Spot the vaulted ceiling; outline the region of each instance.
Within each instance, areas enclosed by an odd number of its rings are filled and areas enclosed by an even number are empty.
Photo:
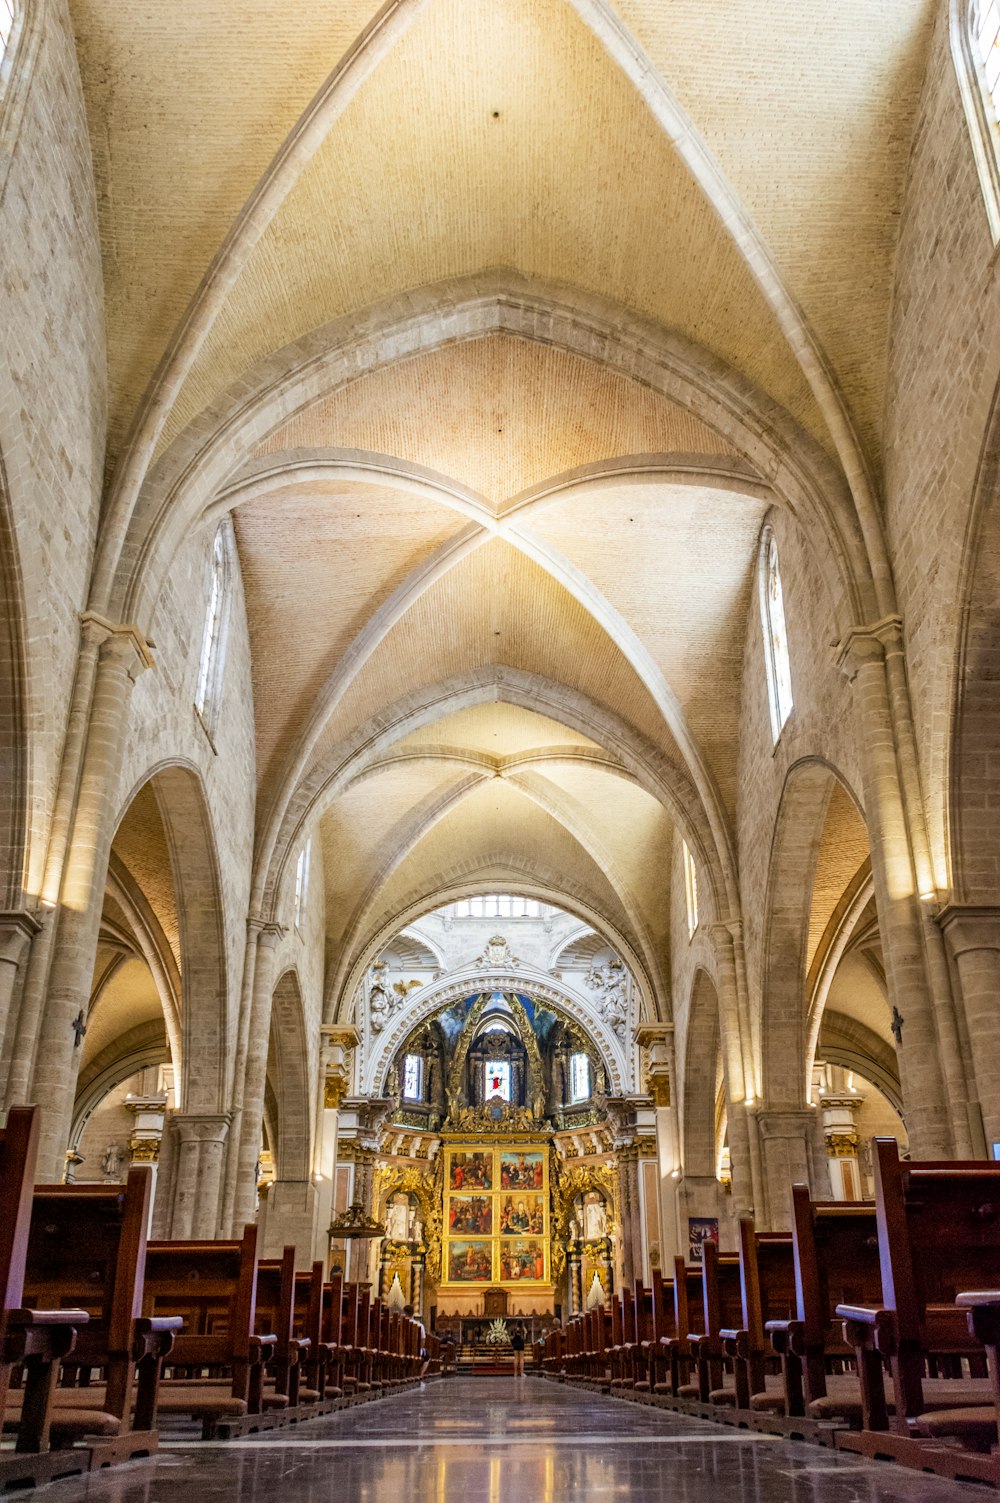
[[[258,848],[270,860],[299,790],[308,785],[324,857],[330,966],[343,977],[392,916],[465,877],[528,882],[605,915],[660,985],[667,974],[669,875],[676,829],[721,872],[734,826],[742,662],[760,525],[769,504],[782,502],[763,456],[735,442],[718,412],[752,411],[764,445],[779,432],[810,462],[879,465],[896,226],[932,7],[930,0],[851,0],[825,7],[742,0],[389,0],[377,17],[374,0],[260,1],[249,14],[226,0],[71,0],[93,141],[105,269],[112,472],[190,303],[235,227],[242,239],[213,286],[212,313],[172,376],[156,441],[161,455],[211,409],[288,369],[287,346],[351,316],[378,333],[427,292],[504,282],[510,307],[522,288],[564,293],[589,337],[569,352],[535,313],[529,328],[443,334],[433,320],[407,351],[392,341],[247,444],[234,468],[269,477],[242,488],[233,518],[247,597],[257,734]],[[672,340],[684,395],[657,391],[634,355],[611,363],[588,297],[640,330],[635,348]],[[624,52],[639,60],[642,90],[620,64]]]

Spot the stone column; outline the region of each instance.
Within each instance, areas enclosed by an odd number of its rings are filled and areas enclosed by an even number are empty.
[[[230,1161],[236,1160],[236,1175],[232,1222],[232,1235],[241,1235],[243,1226],[254,1219],[257,1205],[257,1169],[261,1144],[264,1100],[270,1036],[270,1024],[276,966],[276,951],[285,931],[279,924],[261,925],[257,936],[251,1010],[246,1040],[245,1068],[242,1078],[242,1106],[238,1130],[238,1144],[235,1140],[230,1149]]]
[[[130,1164],[146,1164],[150,1167],[152,1175],[150,1198],[150,1230],[155,1209],[158,1184],[159,1160],[166,1108],[166,1093],[148,1096],[126,1098],[125,1106],[134,1115],[135,1123],[128,1142]]]
[[[964,1072],[954,1013],[947,998],[939,998],[936,1008],[928,977],[918,879],[905,806],[886,661],[886,643],[895,656],[900,624],[895,616],[870,627],[851,629],[839,647],[839,660],[853,685],[876,900],[891,1005],[896,1009],[899,1064],[910,1145],[923,1158],[950,1157],[954,1146],[945,1087],[964,1121]]]
[[[811,1144],[815,1129],[815,1108],[793,1108],[782,1110],[760,1110],[757,1114],[757,1124],[760,1137],[764,1179],[766,1218],[758,1217],[758,1227],[777,1231],[789,1229],[791,1224],[791,1186],[795,1183],[810,1183]]]
[[[317,1194],[312,1257],[326,1259],[329,1247],[328,1230],[335,1211],[334,1202],[337,1163],[340,1107],[351,1092],[354,1053],[362,1038],[354,1025],[323,1025],[321,1032],[321,1093],[315,1137],[315,1178]]]
[[[711,926],[709,931],[715,946],[718,975],[718,999],[720,1015],[720,1035],[726,1091],[732,1182],[733,1213],[735,1217],[753,1216],[755,1207],[763,1205],[762,1193],[752,1148],[748,1111],[755,1103],[754,1080],[749,1060],[745,1057],[740,1018],[740,1002],[737,972],[736,941],[732,925],[720,923]]]
[[[978,1098],[981,1109],[984,1141],[975,1141],[974,1149],[992,1156],[994,1143],[1000,1142],[1000,1028],[998,1024],[998,999],[1000,995],[1000,907],[954,903],[943,908],[938,918],[948,951],[956,968],[967,1025]]]
[[[622,1245],[622,1274],[624,1285],[628,1288],[642,1272],[641,1223],[641,1210],[638,1171],[638,1145],[633,1140],[615,1146],[619,1179],[619,1197]]]
[[[230,1124],[229,1114],[195,1114],[173,1113],[171,1126],[176,1136],[176,1165],[174,1173],[171,1236],[174,1240],[211,1240],[217,1237],[224,1150]]]
[[[840,1201],[864,1199],[861,1172],[858,1157],[860,1134],[856,1123],[861,1101],[855,1096],[824,1094],[820,1097],[819,1106],[822,1117],[822,1127],[831,1185],[832,1199]]]
[[[648,1053],[648,1089],[654,1103],[655,1115],[661,1236],[660,1265],[663,1270],[670,1270],[675,1255],[686,1252],[686,1240],[681,1239],[678,1203],[678,1189],[681,1171],[678,1123],[673,1088],[674,1062],[673,1024],[640,1025],[636,1032],[636,1043]]]
[[[122,752],[131,689],[138,674],[151,663],[148,647],[134,627],[114,625],[88,614],[83,623],[84,636],[99,641],[97,668],[82,758],[74,818],[62,874],[51,963],[37,1035],[32,1093],[42,1108],[37,1174],[41,1181],[55,1179],[63,1169],[80,1058],[81,1025],[85,1020],[90,996],[111,842],[117,814]],[[33,1034],[39,1019],[23,1018]]]
[[[42,919],[26,911],[0,911],[0,1040],[7,1035],[11,1017],[11,1007],[20,968],[28,947],[42,926]]]

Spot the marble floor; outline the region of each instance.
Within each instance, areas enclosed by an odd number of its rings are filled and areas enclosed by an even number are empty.
[[[676,1503],[941,1503],[978,1498],[988,1503],[993,1492],[783,1440],[745,1433],[528,1378],[454,1378],[402,1396],[320,1419],[294,1430],[216,1444],[167,1445],[155,1459],[85,1478],[64,1479],[32,1494],[41,1503],[239,1503],[558,1503],[579,1502]]]

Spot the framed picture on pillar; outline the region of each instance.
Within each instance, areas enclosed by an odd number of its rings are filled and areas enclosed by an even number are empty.
[[[702,1250],[705,1241],[719,1242],[719,1222],[717,1218],[702,1218],[690,1217],[689,1222],[689,1261],[693,1263],[701,1263],[703,1256]]]

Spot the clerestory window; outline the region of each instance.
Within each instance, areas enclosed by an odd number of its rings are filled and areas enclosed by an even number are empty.
[[[226,521],[216,531],[212,549],[208,596],[194,704],[209,734],[214,733],[221,695],[229,612],[232,590],[232,567],[230,527]]]
[[[759,563],[760,603],[773,742],[776,744],[793,708],[790,664],[777,543],[769,527],[762,536]]]
[[[312,841],[310,837],[306,842],[299,854],[296,865],[294,896],[294,923],[296,928],[300,927],[304,917],[307,900],[311,860],[311,849]]]
[[[12,38],[16,17],[16,9],[15,0],[0,0],[0,66],[1,68]]]
[[[689,939],[693,937],[699,923],[698,902],[697,868],[692,855],[686,842],[682,842],[685,887],[687,922]]]
[[[969,131],[971,144],[994,244],[1000,237],[1000,3],[996,0],[951,0],[951,40],[953,60]]]

